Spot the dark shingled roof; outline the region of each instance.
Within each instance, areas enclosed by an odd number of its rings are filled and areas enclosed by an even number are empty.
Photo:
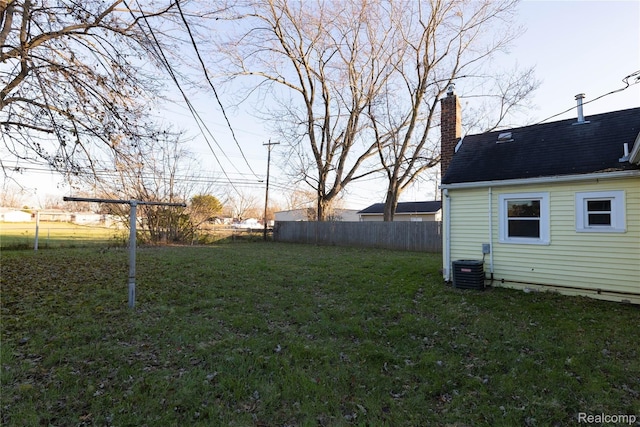
[[[588,123],[576,124],[576,119],[572,119],[474,135],[465,136],[459,150],[454,156],[442,180],[443,184],[516,179],[592,173],[636,169],[640,169],[639,165],[633,165],[628,162],[618,162],[624,153],[623,144],[628,143],[630,152],[640,131],[640,108],[623,110],[584,117]],[[512,141],[497,143],[499,135],[510,132]]]
[[[430,213],[436,213],[441,209],[442,201],[419,201],[417,202],[398,202],[395,214],[419,213],[421,214]],[[376,203],[358,212],[358,214],[383,214],[384,210],[384,203]]]

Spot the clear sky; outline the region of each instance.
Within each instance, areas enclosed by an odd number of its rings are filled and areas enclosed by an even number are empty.
[[[520,6],[519,20],[526,31],[514,44],[508,56],[503,59],[506,69],[517,63],[522,68],[536,66],[536,78],[542,81],[532,100],[535,107],[523,120],[522,125],[534,123],[576,106],[575,94],[585,93],[585,116],[598,113],[636,107],[640,106],[640,83],[590,103],[594,98],[625,87],[622,78],[640,69],[640,0],[626,1],[584,1],[524,1]],[[264,126],[248,114],[229,110],[230,120],[252,168],[262,179],[266,174],[267,150],[262,144],[275,137],[264,131]],[[218,142],[229,158],[221,158],[232,179],[241,179],[254,183],[240,188],[255,192],[257,199],[264,197],[264,187],[249,170],[234,143],[227,135],[223,119],[216,108],[205,108],[201,112],[216,135]],[[345,207],[361,209],[371,204],[384,201],[385,182],[369,182],[351,184],[345,200]],[[71,194],[68,189],[55,189],[59,180],[53,175],[41,174],[23,181],[39,199],[50,193]],[[278,169],[278,146],[272,156],[270,196],[277,201],[282,188],[288,186],[288,180]],[[220,170],[204,140],[197,136],[193,143],[193,150],[201,161],[203,169],[210,171]],[[425,183],[405,192],[401,200],[425,200],[434,199],[435,183]],[[175,108],[170,117],[179,119],[181,124],[197,130],[191,123],[186,111]],[[575,108],[567,113],[552,120],[575,117]],[[201,99],[198,105],[211,105],[215,102],[212,95],[210,100]]]
[[[640,69],[640,0],[624,1],[524,1],[520,7],[520,20],[527,29],[525,34],[517,41],[511,56],[521,64],[536,66],[536,75],[543,83],[535,94],[534,102],[539,108],[533,115],[541,120],[575,105],[574,95],[585,92],[585,102],[625,86],[621,79]],[[585,115],[636,107],[640,106],[640,83],[621,92],[607,96],[584,107]],[[556,120],[576,116],[574,111],[552,120]]]

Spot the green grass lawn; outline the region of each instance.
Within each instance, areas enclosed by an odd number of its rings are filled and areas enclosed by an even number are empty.
[[[2,251],[1,267],[1,388],[2,425],[230,426],[564,426],[577,424],[578,413],[640,415],[640,307],[573,297],[508,290],[462,291],[444,286],[439,273],[440,255],[270,243],[246,243],[201,247],[142,248],[138,252],[137,307],[127,308],[127,251],[123,248],[58,249],[45,251]]]
[[[90,225],[81,225],[65,222],[48,222],[42,221],[39,226],[38,237],[38,247],[42,249],[50,248],[71,247],[98,245],[102,246],[106,244],[117,245],[125,245],[128,238],[128,230]],[[0,223],[0,249],[34,249],[36,225],[34,221],[23,223]]]
[[[128,228],[106,227],[94,225],[82,225],[66,222],[48,222],[42,221],[39,228],[38,239],[38,249],[63,248],[73,248],[95,246],[124,246],[128,245],[129,232]],[[4,250],[27,249],[34,249],[35,237],[35,222],[13,223],[0,222],[0,249]],[[262,240],[264,233],[260,230],[235,229],[228,226],[210,226],[204,228],[197,233],[194,243],[209,244],[251,240],[255,241]],[[144,230],[138,229],[138,241],[144,241],[147,234]]]

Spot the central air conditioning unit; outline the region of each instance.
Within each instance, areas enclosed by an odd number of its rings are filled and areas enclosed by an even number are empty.
[[[483,261],[479,260],[457,260],[452,262],[453,274],[453,288],[465,289],[484,290],[484,276]]]

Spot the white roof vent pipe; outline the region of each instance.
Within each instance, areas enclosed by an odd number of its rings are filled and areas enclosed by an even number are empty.
[[[573,124],[580,124],[589,123],[589,121],[585,121],[583,110],[583,100],[585,97],[585,93],[581,93],[574,96],[577,102],[577,113],[578,115],[577,122]]]
[[[623,145],[623,153],[624,151],[623,158],[622,156],[619,160],[620,163],[624,162],[628,162],[630,158],[629,145],[626,141]]]
[[[453,96],[455,93],[455,83],[451,82],[447,87],[447,95],[449,96]]]

